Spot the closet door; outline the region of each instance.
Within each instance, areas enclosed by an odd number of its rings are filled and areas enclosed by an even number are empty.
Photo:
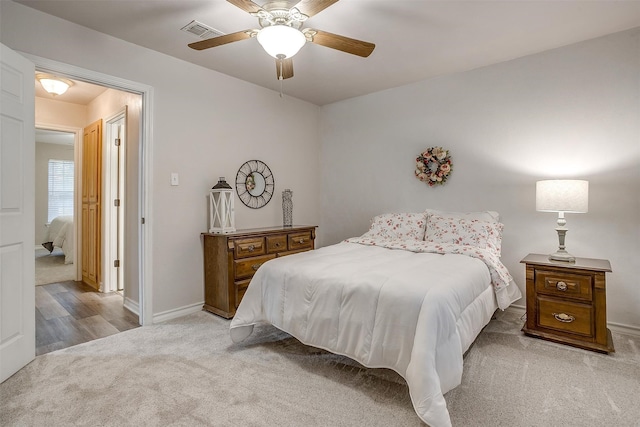
[[[85,127],[83,135],[82,166],[82,259],[82,281],[98,290],[100,284],[101,234],[101,208],[102,144],[102,120],[99,120]]]

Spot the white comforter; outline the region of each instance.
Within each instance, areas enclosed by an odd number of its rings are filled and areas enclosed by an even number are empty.
[[[236,343],[250,335],[256,323],[267,322],[292,335],[304,343],[350,357],[369,367],[392,368],[406,379],[417,415],[432,427],[449,426],[450,420],[443,394],[461,383],[463,355],[497,307],[490,270],[483,260],[465,255],[433,253],[423,250],[418,252],[344,242],[313,251],[275,259],[264,264],[256,273],[231,323],[231,337]]]
[[[47,232],[43,244],[46,248],[52,251],[53,247],[60,247],[65,255],[65,264],[69,264],[73,263],[74,251],[74,229],[73,216],[58,216],[53,219],[47,228]],[[51,243],[51,248],[47,247],[46,243]]]

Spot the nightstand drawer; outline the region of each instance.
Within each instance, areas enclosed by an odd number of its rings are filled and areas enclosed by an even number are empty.
[[[272,255],[266,255],[243,260],[234,261],[235,267],[235,278],[237,279],[248,278],[252,277],[259,267],[267,261],[275,258],[277,256],[274,254]]]
[[[252,256],[262,255],[266,253],[264,242],[264,237],[259,238],[239,239],[235,241],[235,258],[254,257]]]
[[[590,337],[594,335],[592,328],[593,322],[591,305],[577,303],[542,297],[538,297],[538,324],[542,327],[556,330]]]
[[[313,240],[312,240],[310,232],[306,232],[302,233],[288,234],[288,249],[291,251],[300,249],[311,248],[313,244]]]
[[[591,301],[592,297],[592,275],[587,275],[575,274],[564,272],[558,272],[547,270],[539,270],[536,270],[536,276],[535,280],[536,290],[539,294],[544,294],[570,298],[574,298],[587,301]]]

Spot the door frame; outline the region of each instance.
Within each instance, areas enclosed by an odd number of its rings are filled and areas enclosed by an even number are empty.
[[[127,143],[126,134],[128,125],[127,116],[127,105],[103,120],[103,215],[103,242],[102,287],[102,292],[111,292],[119,290],[112,284],[117,283],[122,284],[123,272],[122,256],[123,258],[125,196],[126,188],[124,168],[126,154],[126,150],[116,148],[112,142],[119,136],[114,134],[114,129],[121,122],[125,132],[121,137],[125,147]],[[116,198],[119,194],[120,203],[117,210],[112,200]],[[113,266],[116,259],[120,260],[121,265],[117,267]],[[119,225],[114,228],[114,223]]]
[[[27,53],[18,51],[22,55],[34,63],[37,70],[56,74],[61,76],[127,92],[138,94],[142,97],[139,153],[138,170],[138,206],[140,226],[138,230],[139,299],[138,312],[141,325],[153,325],[152,292],[152,260],[153,256],[152,221],[152,206],[149,195],[153,185],[153,164],[152,160],[153,136],[153,87],[145,84],[113,76],[52,60]]]
[[[80,191],[81,179],[82,128],[79,128],[55,124],[50,124],[43,122],[35,122],[35,128],[49,130],[66,132],[74,134],[74,240],[73,262],[76,268],[74,280],[79,281],[82,279],[82,268],[78,254],[81,253],[81,238],[79,234],[78,220],[81,214],[81,195]]]

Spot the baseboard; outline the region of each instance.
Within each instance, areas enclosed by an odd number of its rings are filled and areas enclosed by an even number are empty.
[[[139,303],[129,298],[125,297],[124,300],[124,305],[125,309],[129,310],[130,312],[139,317]]]
[[[607,327],[613,332],[623,334],[636,336],[640,336],[640,327],[614,322],[607,322]],[[505,311],[516,313],[520,316],[524,315],[526,312],[526,307],[519,305],[510,305]]]
[[[640,337],[640,327],[614,322],[608,322],[609,329],[613,332]]]
[[[163,322],[184,316],[190,314],[201,311],[204,303],[204,301],[201,302],[166,311],[159,313],[153,315],[153,324]]]

